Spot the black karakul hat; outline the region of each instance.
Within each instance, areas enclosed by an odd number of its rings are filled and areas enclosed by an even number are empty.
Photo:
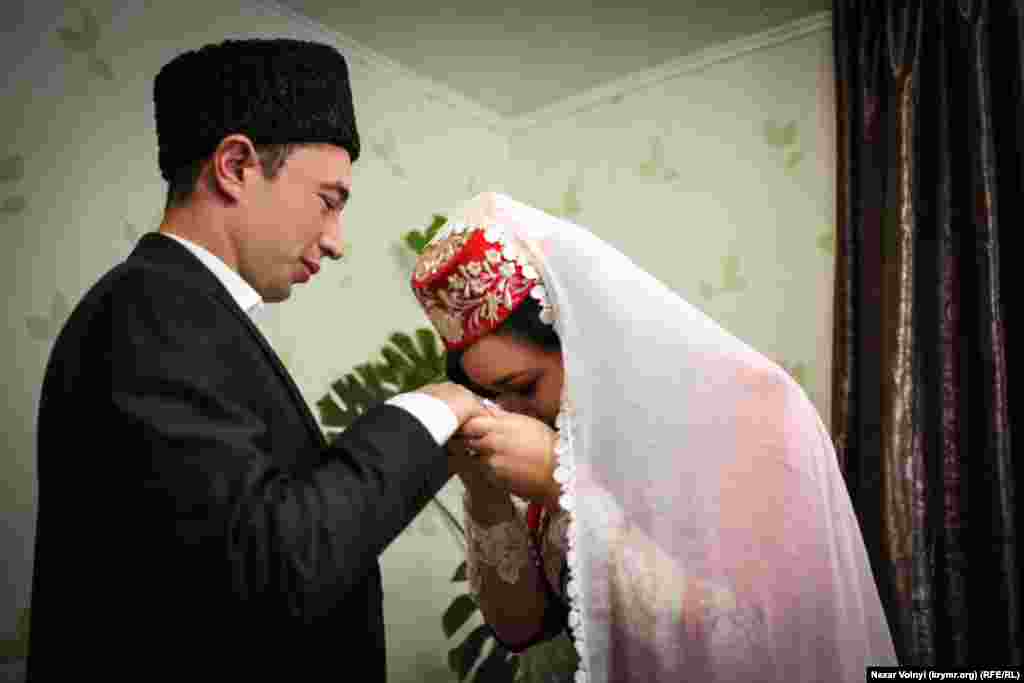
[[[161,175],[168,181],[179,168],[211,154],[225,136],[244,133],[256,144],[330,143],[347,150],[353,162],[359,157],[360,145],[355,119],[347,63],[338,50],[324,44],[286,39],[255,39],[251,40],[229,40],[178,55],[161,69],[154,82],[154,103]]]

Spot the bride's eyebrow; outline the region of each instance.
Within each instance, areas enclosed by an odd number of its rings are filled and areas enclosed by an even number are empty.
[[[527,369],[522,371],[514,372],[506,375],[491,384],[492,386],[498,388],[503,387],[519,377],[528,373]]]

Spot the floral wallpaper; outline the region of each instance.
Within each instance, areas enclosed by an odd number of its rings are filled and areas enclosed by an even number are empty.
[[[804,386],[827,422],[832,258],[831,47],[828,23],[754,50],[737,49],[735,57],[642,88],[626,89],[563,118],[540,119],[525,130],[268,0],[182,0],[176,3],[39,0],[19,6],[0,49],[7,72],[4,99],[20,105],[0,109],[0,223],[6,243],[0,253],[6,327],[1,361],[6,394],[0,408],[5,451],[0,459],[0,540],[8,581],[0,586],[0,666],[10,666],[24,650],[35,521],[35,421],[43,372],[53,340],[80,297],[104,272],[129,255],[139,237],[160,225],[165,187],[157,170],[151,82],[162,64],[182,50],[230,37],[287,36],[332,42],[350,57],[356,111],[366,150],[355,168],[355,187],[346,225],[346,258],[325,268],[313,286],[296,291],[289,303],[266,308],[256,321],[294,376],[312,409],[332,381],[378,352],[388,334],[426,323],[407,285],[413,261],[399,237],[482,190],[497,190],[588,226],[744,339],[784,365]],[[440,616],[458,590],[449,580],[463,550],[436,506],[429,506],[382,556],[391,681],[452,681]],[[462,509],[455,481],[440,493],[450,510]]]
[[[696,59],[692,71],[681,65],[674,78],[573,109],[572,114],[513,133],[511,151],[512,196],[585,224],[749,344],[787,369],[808,393],[827,425],[830,416],[829,395],[834,226],[833,182],[834,178],[831,36],[827,21],[799,30],[775,44],[709,65]]]

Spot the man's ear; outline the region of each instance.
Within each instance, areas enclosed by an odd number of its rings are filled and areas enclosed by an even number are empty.
[[[224,197],[236,202],[240,199],[253,172],[259,171],[259,159],[252,142],[247,136],[235,134],[224,138],[213,153],[209,170],[210,189]]]

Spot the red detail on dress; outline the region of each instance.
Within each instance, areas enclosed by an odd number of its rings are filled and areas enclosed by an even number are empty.
[[[527,521],[529,529],[533,532],[536,533],[540,527],[544,507],[537,503],[532,503],[528,506],[527,515]]]

